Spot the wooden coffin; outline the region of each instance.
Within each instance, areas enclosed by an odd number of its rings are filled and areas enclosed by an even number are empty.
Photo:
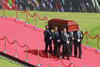
[[[58,19],[52,19],[48,21],[48,23],[49,27],[53,30],[55,26],[57,26],[59,30],[63,30],[65,27],[68,31],[69,32],[74,31],[78,31],[79,30],[79,26],[76,22],[72,20],[68,20]]]

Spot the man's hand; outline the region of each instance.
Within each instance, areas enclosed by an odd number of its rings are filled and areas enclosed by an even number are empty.
[[[82,38],[82,35],[81,36]]]
[[[79,42],[80,42],[80,39],[76,40]]]
[[[57,42],[59,43],[60,41],[58,38]]]
[[[74,40],[74,37],[71,39]]]
[[[52,40],[52,37],[49,37],[50,40]]]
[[[67,41],[67,44],[69,44],[69,41]]]

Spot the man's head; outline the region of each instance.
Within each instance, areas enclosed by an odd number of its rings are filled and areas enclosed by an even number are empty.
[[[44,27],[47,29],[49,29],[49,26],[47,25]]]
[[[65,28],[62,30],[65,32],[67,32],[67,29]]]
[[[58,29],[56,25],[54,30],[57,31],[58,31]]]

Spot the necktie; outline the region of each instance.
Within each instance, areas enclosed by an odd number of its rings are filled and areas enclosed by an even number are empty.
[[[78,38],[80,38],[80,31],[78,31]]]
[[[65,36],[68,41],[68,34],[66,33],[64,33]]]

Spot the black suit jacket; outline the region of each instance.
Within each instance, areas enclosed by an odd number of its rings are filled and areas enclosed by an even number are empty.
[[[74,35],[74,41],[77,42],[78,42],[78,40],[79,38],[81,43],[83,39],[83,33],[84,32],[80,31],[80,36],[78,38],[78,32],[75,32]]]
[[[65,38],[67,37],[63,34],[65,33],[62,33],[61,40],[62,40],[62,44],[69,44],[67,42],[68,40],[70,45],[70,38],[68,33],[67,32],[68,38]]]
[[[50,36],[52,38],[52,34],[51,30],[47,29],[49,30],[45,30],[44,33],[44,41],[47,43],[51,43],[52,39],[50,39]]]
[[[59,32],[57,31],[56,33],[54,30],[53,35],[53,41],[55,45],[55,43],[60,44],[61,42],[61,37]],[[60,42],[57,41],[60,40]]]

